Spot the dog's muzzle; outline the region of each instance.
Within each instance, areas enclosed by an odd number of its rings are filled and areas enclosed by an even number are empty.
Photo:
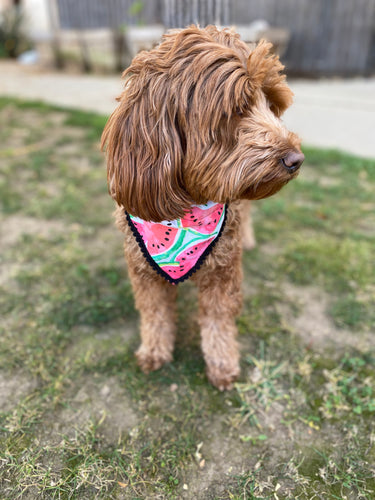
[[[304,154],[301,152],[296,151],[292,151],[287,154],[285,158],[281,159],[281,162],[284,168],[290,173],[295,173],[301,166],[305,158]]]

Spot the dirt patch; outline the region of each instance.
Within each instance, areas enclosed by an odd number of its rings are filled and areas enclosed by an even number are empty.
[[[195,463],[191,465],[185,474],[182,492],[180,489],[181,498],[187,499],[198,498],[220,498],[225,493],[225,489],[223,478],[241,473],[245,462],[249,462],[249,450],[243,451],[240,441],[234,441],[230,428],[225,424],[223,416],[217,416],[205,426],[205,431],[201,434],[205,437],[197,446],[194,457]]]
[[[25,157],[33,153],[39,152],[47,148],[53,147],[56,154],[60,154],[63,156],[76,155],[81,159],[82,155],[79,149],[79,141],[83,139],[87,133],[85,129],[67,125],[63,125],[69,115],[62,112],[52,112],[45,115],[36,111],[28,110],[23,110],[21,120],[16,108],[11,105],[2,110],[2,120],[7,123],[14,123],[11,132],[6,138],[6,147],[0,147],[0,159],[2,155],[2,150],[6,149],[6,156],[15,157]],[[40,133],[46,129],[48,129],[48,133]],[[57,144],[62,140],[64,144]]]
[[[15,374],[11,375],[2,373],[0,371],[0,411],[5,412],[11,411],[14,407],[18,405],[20,401],[37,388],[37,380],[30,380],[30,378],[20,374]]]
[[[74,437],[76,430],[84,430],[93,422],[96,424],[100,423],[100,432],[108,443],[114,443],[119,441],[121,437],[132,431],[139,421],[138,416],[134,409],[134,405],[128,397],[125,390],[120,386],[115,378],[109,378],[101,381],[98,377],[91,378],[86,377],[81,380],[76,382],[68,400],[68,405],[55,415],[54,422],[54,433],[58,435],[65,435],[69,438]]]
[[[116,264],[125,269],[126,267],[126,263],[123,252],[123,236],[116,228],[114,224],[114,219],[108,217],[108,225],[102,227],[98,229],[93,233],[85,238],[86,245],[89,245],[94,256],[97,257],[97,264],[103,266],[109,258],[113,262],[113,254],[108,254],[108,247],[112,245],[116,248],[117,253],[116,258]]]
[[[61,232],[66,230],[66,225],[60,221],[48,221],[20,215],[12,215],[1,221],[0,234],[0,239],[1,243],[0,248],[5,249],[14,245],[20,240],[23,235],[37,235],[46,238],[57,232]]]
[[[236,479],[245,476],[256,479],[258,491],[272,487],[272,482],[275,478],[275,472],[284,462],[287,475],[288,473],[286,465],[290,462],[290,468],[293,464],[291,459],[299,454],[298,445],[309,442],[314,431],[297,422],[292,429],[279,423],[285,407],[277,402],[265,412],[261,431],[255,427],[243,426],[243,435],[240,429],[230,427],[223,416],[217,416],[207,424],[204,434],[204,440],[198,445],[195,455],[195,466],[191,466],[184,478],[183,491],[180,490],[181,497],[185,499],[198,498],[213,499],[218,498],[231,498],[228,494],[228,487],[236,486]],[[267,435],[266,441],[257,440],[257,436],[264,431]]]
[[[11,264],[7,263],[7,265],[2,265],[0,268],[0,286],[6,287],[8,290],[17,288],[16,287],[14,277],[17,275],[21,268],[21,264]],[[9,323],[6,321],[5,319],[5,323]]]
[[[321,351],[328,347],[341,350],[350,347],[360,350],[366,351],[371,340],[371,333],[362,333],[359,335],[354,332],[345,329],[337,328],[327,313],[327,308],[331,302],[329,295],[321,289],[313,287],[298,287],[289,283],[283,285],[283,290],[291,302],[295,304],[299,312],[296,315],[289,306],[284,305],[280,307],[280,311],[283,317],[294,333],[300,337],[305,344],[317,351]]]
[[[324,175],[312,169],[305,169],[303,173],[303,181],[310,182],[317,184],[322,187],[326,188],[327,187],[334,187],[342,185],[342,181],[339,177]]]

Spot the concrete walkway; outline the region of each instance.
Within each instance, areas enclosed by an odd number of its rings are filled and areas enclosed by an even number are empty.
[[[345,151],[364,157],[375,158],[375,78],[367,79],[304,81],[291,81],[290,85],[295,94],[295,104],[284,114],[284,119],[289,128],[299,133],[305,144],[326,148],[333,148]]]
[[[375,158],[375,78],[370,79],[332,80],[309,81],[305,80],[289,81],[290,85],[295,94],[295,103],[283,116],[288,127],[299,134],[305,144],[325,148],[336,148],[362,156]],[[116,106],[115,97],[121,92],[122,86],[120,76],[77,75],[43,71],[21,66],[12,62],[0,62],[0,95],[16,96],[25,99],[35,99],[59,105],[93,111],[109,115]]]

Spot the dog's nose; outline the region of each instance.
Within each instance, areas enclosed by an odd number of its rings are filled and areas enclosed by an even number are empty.
[[[297,171],[300,167],[304,161],[305,157],[303,153],[298,151],[291,151],[282,159],[282,163],[284,167],[288,172],[293,173]]]

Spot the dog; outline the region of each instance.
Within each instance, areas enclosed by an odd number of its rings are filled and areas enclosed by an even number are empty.
[[[125,84],[117,107],[108,120],[102,135],[102,148],[106,150],[109,192],[118,205],[115,213],[117,225],[125,236],[124,252],[140,318],[141,345],[136,353],[139,365],[146,374],[171,361],[174,346],[177,284],[189,278],[195,282],[199,291],[199,322],[202,348],[208,380],[220,390],[230,389],[240,373],[239,352],[235,319],[241,308],[242,246],[253,247],[254,239],[247,220],[247,234],[241,234],[241,220],[248,212],[243,200],[259,200],[273,195],[297,175],[304,158],[298,136],[286,129],[279,116],[292,104],[293,95],[282,72],[284,68],[277,56],[271,53],[272,44],[262,40],[253,50],[229,29],[219,29],[212,25],[202,29],[193,25],[188,28],[167,33],[156,48],[138,54],[123,74]]]

